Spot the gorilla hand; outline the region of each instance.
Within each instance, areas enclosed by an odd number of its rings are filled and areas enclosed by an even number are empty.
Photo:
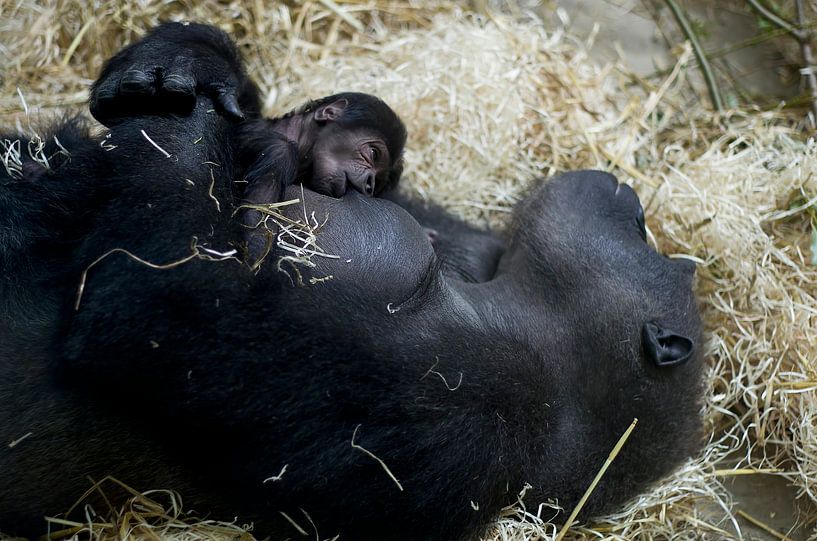
[[[258,90],[245,73],[241,57],[232,40],[220,30],[208,25],[180,23],[167,23],[156,28],[140,41],[129,46],[108,61],[91,90],[90,109],[93,116],[108,127],[124,118],[141,114],[188,114],[194,107],[197,94],[208,95],[225,115],[237,119],[258,116],[260,108]]]

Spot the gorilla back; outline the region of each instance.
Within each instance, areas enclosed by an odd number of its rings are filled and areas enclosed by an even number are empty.
[[[365,197],[352,190],[339,200],[291,186],[283,196],[301,202],[280,208],[290,220],[323,220],[309,266],[275,265],[287,252],[277,246],[256,274],[240,258],[248,234],[237,213],[242,198],[236,171],[235,122],[213,111],[211,99],[199,95],[190,114],[123,117],[102,147],[85,135],[71,142],[72,160],[46,175],[45,194],[31,195],[14,180],[0,184],[0,211],[36,207],[15,225],[23,231],[12,238],[61,238],[61,250],[41,250],[3,235],[0,252],[46,274],[33,280],[12,271],[4,283],[3,318],[14,320],[22,299],[44,299],[39,313],[0,333],[0,440],[17,444],[0,448],[0,531],[33,536],[46,531],[41,517],[66,510],[93,480],[111,475],[135,488],[174,488],[182,493],[188,506],[225,520],[255,521],[257,534],[287,537],[296,533],[282,512],[308,528],[307,513],[324,538],[340,534],[342,539],[447,540],[476,538],[527,483],[529,504],[553,497],[569,512],[634,417],[638,426],[587,504],[589,514],[620,504],[668,472],[697,448],[700,421],[701,328],[691,286],[694,266],[662,257],[644,241],[643,212],[634,192],[607,174],[589,171],[569,173],[538,185],[517,207],[507,240],[475,230],[435,209]],[[56,199],[68,211],[64,219],[43,221]],[[30,329],[38,344],[34,355],[21,337]],[[430,245],[424,227],[436,230],[445,241]]]

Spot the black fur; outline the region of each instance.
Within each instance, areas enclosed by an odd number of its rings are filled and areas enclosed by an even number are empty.
[[[296,146],[285,137],[273,131],[271,126],[278,120],[307,114],[323,106],[344,99],[348,104],[339,118],[333,122],[345,129],[368,128],[378,133],[389,151],[389,163],[387,180],[376,187],[375,195],[382,195],[392,191],[397,186],[403,170],[403,152],[407,136],[405,125],[396,113],[384,102],[375,96],[354,92],[345,92],[310,101],[277,119],[256,119],[245,122],[241,125],[238,140],[240,151],[239,162],[248,171],[247,178],[250,185],[262,179],[273,182],[282,189],[296,181],[300,159]]]
[[[0,331],[0,531],[29,535],[45,533],[42,517],[65,511],[88,486],[86,479],[112,475],[137,489],[174,488],[183,493],[186,505],[217,519],[256,521],[256,535],[296,536],[282,511],[310,531],[307,513],[324,539],[340,533],[342,539],[450,540],[475,538],[529,482],[526,500],[532,505],[551,497],[571,510],[633,417],[639,425],[588,502],[587,514],[612,508],[666,474],[698,446],[702,332],[691,288],[692,269],[655,253],[641,238],[638,197],[608,174],[589,171],[570,173],[537,185],[518,207],[507,240],[469,227],[431,207],[366,198],[353,191],[339,200],[306,191],[302,205],[283,208],[293,220],[313,211],[323,224],[317,244],[335,258],[313,257],[314,267],[275,266],[283,251],[277,249],[257,273],[227,254],[243,242],[246,227],[234,213],[241,200],[234,120],[211,112],[214,98],[204,92],[186,115],[127,114],[125,102],[116,102],[117,118],[105,147],[71,124],[56,127],[72,157],[47,172],[29,166],[27,178],[0,177],[0,249],[4,276]],[[694,348],[687,362],[667,365],[668,347],[684,336]],[[131,47],[134,62],[153,62],[156,51],[149,38]],[[103,75],[119,79],[129,64],[113,61]],[[438,229],[441,241],[434,251],[422,226]],[[123,249],[161,268],[151,267],[113,249]],[[290,186],[283,197],[302,197],[299,187]],[[372,456],[351,444],[379,457],[403,489]],[[296,268],[305,286],[292,286]],[[77,311],[77,288],[87,270]],[[170,158],[145,139],[146,133]]]
[[[343,114],[336,122],[340,125],[347,128],[374,128],[381,133],[390,155],[390,164],[388,181],[385,185],[378,188],[378,194],[387,192],[395,188],[398,183],[403,170],[403,152],[407,137],[407,133],[404,123],[386,103],[378,97],[367,94],[355,92],[342,92],[311,101],[295,111],[303,113],[340,100],[347,100],[348,104]]]
[[[91,91],[90,110],[94,117],[106,126],[111,126],[134,114],[189,113],[196,104],[196,94],[203,94],[213,99],[215,107],[231,115],[251,119],[260,116],[260,100],[257,87],[246,75],[240,55],[233,42],[224,32],[212,26],[192,23],[166,23],[151,31],[144,39],[125,48],[106,64]],[[239,110],[232,109],[233,103]]]

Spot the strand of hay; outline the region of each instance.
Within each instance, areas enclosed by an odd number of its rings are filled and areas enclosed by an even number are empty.
[[[637,425],[638,419],[634,418],[633,422],[622,435],[610,453],[599,471],[571,513],[566,520],[563,526],[559,531],[556,537],[555,541],[561,541],[574,522],[601,479],[609,467],[618,455],[621,449]]]
[[[775,112],[733,111],[715,116],[684,91],[690,52],[680,49],[677,67],[657,87],[640,80],[619,65],[596,66],[587,56],[594,36],[575,38],[564,25],[492,13],[461,11],[454,3],[381,1],[285,2],[264,7],[261,2],[173,2],[88,3],[77,0],[24,0],[3,6],[0,22],[0,54],[5,71],[0,82],[0,110],[12,124],[23,116],[16,90],[19,85],[33,110],[82,104],[103,60],[160,20],[186,18],[215,23],[236,36],[262,89],[267,114],[279,114],[308,99],[347,89],[376,93],[402,114],[409,131],[404,188],[436,200],[466,218],[500,225],[533,178],[580,167],[610,170],[635,188],[645,203],[648,229],[659,251],[699,262],[697,288],[708,333],[706,354],[709,365],[705,415],[708,438],[706,448],[669,478],[616,513],[570,529],[567,539],[740,538],[740,525],[729,494],[720,479],[729,474],[782,475],[798,489],[802,523],[814,520],[817,503],[817,258],[817,144],[798,132],[799,121]],[[520,503],[504,512],[486,541],[553,540],[557,534],[552,503],[529,509]],[[5,144],[6,167],[14,168],[14,155]],[[164,534],[163,539],[182,539],[180,531]],[[107,539],[120,539],[116,531],[106,530]]]
[[[97,482],[92,482],[91,486],[72,508],[83,508],[85,520],[78,521],[46,516],[48,531],[38,541],[51,541],[59,539],[88,539],[94,541],[115,541],[127,539],[190,541],[210,540],[215,541],[250,541],[254,539],[247,526],[213,520],[201,520],[182,512],[182,500],[179,494],[171,490],[156,490],[140,492],[112,477],[107,477]],[[100,495],[109,508],[106,517],[100,517],[94,509],[85,502],[94,493]],[[108,498],[111,491],[123,491],[130,496],[117,509]]]

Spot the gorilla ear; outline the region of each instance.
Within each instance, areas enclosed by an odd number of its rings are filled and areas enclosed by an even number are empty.
[[[348,105],[348,101],[344,98],[320,107],[315,111],[314,118],[318,121],[325,122],[335,121],[343,115],[343,113]]]
[[[644,350],[647,357],[660,367],[676,366],[684,363],[691,358],[694,350],[693,340],[664,329],[654,322],[650,322],[645,324],[642,330],[642,338]]]

